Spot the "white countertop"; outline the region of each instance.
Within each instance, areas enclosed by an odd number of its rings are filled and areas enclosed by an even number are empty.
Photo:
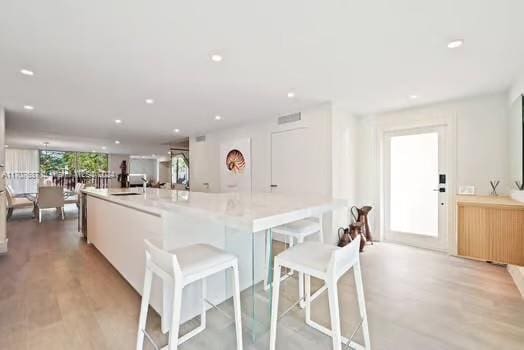
[[[317,216],[321,214],[347,205],[347,201],[326,196],[310,195],[286,195],[275,193],[210,193],[148,188],[146,192],[139,195],[124,196],[112,195],[113,193],[128,192],[141,192],[143,188],[121,189],[86,189],[82,191],[88,195],[157,215],[162,215],[167,212],[175,212],[179,214],[187,214],[201,216],[205,219],[210,219],[222,222],[227,226],[256,232],[310,216]]]

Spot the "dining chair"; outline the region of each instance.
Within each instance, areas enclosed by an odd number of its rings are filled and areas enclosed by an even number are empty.
[[[85,188],[85,184],[79,182],[77,183],[76,183],[74,191],[64,199],[65,204],[76,204],[77,208],[79,208],[79,204],[80,192]]]
[[[38,189],[38,193],[36,203],[37,208],[38,212],[38,219],[40,224],[42,221],[42,210],[54,208],[59,210],[63,221],[64,219],[64,195],[62,187],[50,186],[40,186]]]
[[[6,190],[7,206],[8,210],[7,215],[7,219],[10,219],[15,209],[30,208],[34,208],[34,202],[27,198],[23,197],[16,197],[14,191],[10,185],[6,185]],[[34,211],[33,216],[34,218]]]

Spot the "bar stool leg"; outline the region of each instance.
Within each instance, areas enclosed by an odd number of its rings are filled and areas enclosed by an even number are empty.
[[[152,277],[152,272],[146,267],[144,282],[144,286],[142,296],[140,313],[139,320],[136,350],[143,350],[144,340],[144,331],[146,330],[147,316],[148,312],[150,295],[151,291]]]
[[[365,301],[363,285],[360,263],[361,262],[357,262],[354,266],[354,275],[357,295],[360,315],[362,320],[362,329],[364,341],[364,345],[366,350],[371,350],[370,343],[370,337],[369,333],[367,315]]]
[[[271,253],[272,236],[270,230],[271,229],[269,229],[265,231],[265,241],[266,239],[265,248],[265,265],[264,286],[264,290],[268,290],[269,288],[270,265]]]
[[[323,221],[323,214],[319,215],[319,226],[320,224],[319,239],[320,243],[324,243],[324,238]]]
[[[304,302],[304,273],[302,272],[298,272],[298,276],[299,278],[298,282],[299,286],[299,304],[300,308],[304,308],[305,303]],[[302,236],[301,235],[298,239],[298,244],[300,244],[304,243],[304,237]]]
[[[180,285],[181,284],[179,281],[175,281],[173,300],[172,318],[170,326],[168,344],[168,350],[178,350],[179,330],[180,322],[181,306],[182,292],[183,290]]]
[[[328,287],[329,305],[331,322],[332,334],[333,350],[341,350],[342,339],[341,336],[341,328],[340,319],[339,306],[337,286],[337,281],[333,278],[329,278],[327,282],[328,282]]]
[[[238,266],[236,263],[233,267],[233,272],[234,294],[233,299],[234,303],[235,323],[236,340],[237,346],[237,350],[243,350],[242,330],[241,309],[240,291]]]
[[[311,326],[311,282],[310,275],[305,274],[305,316],[306,324]]]
[[[279,295],[280,281],[281,267],[277,259],[275,259],[275,263],[273,275],[273,284],[271,310],[270,340],[270,350],[275,350],[276,344],[276,335],[277,327],[278,311]]]
[[[202,302],[201,319],[201,323],[200,328],[205,330],[206,326],[206,311],[207,286],[207,282],[206,278],[201,279],[202,287]]]

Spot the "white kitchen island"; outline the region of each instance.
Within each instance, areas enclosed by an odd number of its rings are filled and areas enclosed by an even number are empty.
[[[145,238],[158,242],[166,250],[197,243],[208,243],[235,254],[239,259],[239,265],[244,332],[250,332],[254,336],[269,329],[270,291],[264,291],[260,283],[265,276],[266,258],[266,237],[271,241],[271,228],[283,224],[308,217],[322,217],[327,213],[347,205],[344,201],[322,196],[292,196],[270,193],[210,193],[149,189],[144,194],[142,189],[84,189],[83,193],[82,208],[85,217],[80,219],[84,224],[83,230],[86,234],[88,242],[94,245],[141,295],[143,286],[145,257],[144,242]],[[214,304],[222,304],[226,307],[231,294],[229,277],[225,272],[208,278],[208,299]],[[188,320],[200,313],[201,289],[197,282],[184,290],[182,320]],[[159,281],[154,281],[151,305],[162,316],[169,307],[168,297],[163,301],[163,292]],[[163,317],[163,322],[169,318]]]

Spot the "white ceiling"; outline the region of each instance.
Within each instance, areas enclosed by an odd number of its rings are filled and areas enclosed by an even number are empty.
[[[382,111],[507,89],[516,75],[524,69],[524,1],[520,0],[340,0],[334,1],[274,0],[256,1],[236,0],[206,1],[96,0],[84,1],[0,0],[0,102],[8,111],[8,144],[40,145],[44,142],[89,150],[106,145],[111,152],[150,153],[166,150],[161,144],[175,139],[173,128],[180,128],[180,136],[194,135],[260,118],[282,115],[321,102],[332,101],[357,114]],[[465,39],[465,46],[455,50],[447,49],[447,42],[457,38]],[[214,52],[223,55],[224,61],[215,64],[209,58]],[[27,67],[36,73],[33,77],[22,76],[18,71]],[[296,99],[286,98],[289,90],[296,92]],[[155,105],[144,104],[145,98],[154,98]],[[34,111],[23,110],[25,104],[36,106]],[[123,125],[114,125],[114,119],[123,119]],[[219,122],[213,119],[217,113],[224,118]],[[409,99],[410,94],[420,96],[415,100]]]

